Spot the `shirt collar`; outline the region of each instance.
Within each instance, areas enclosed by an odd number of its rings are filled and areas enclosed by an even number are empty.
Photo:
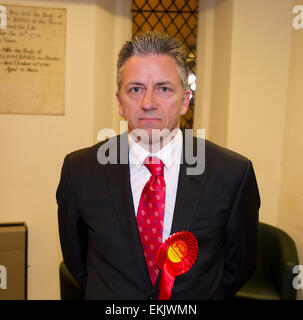
[[[180,163],[182,150],[182,146],[183,138],[182,131],[179,129],[174,139],[168,144],[162,148],[162,149],[155,153],[151,153],[142,147],[137,143],[133,139],[130,135],[128,135],[129,149],[129,158],[130,164],[133,164],[137,167],[138,171],[141,167],[145,158],[149,156],[153,156],[157,157],[162,160],[166,168],[169,170],[176,161]]]

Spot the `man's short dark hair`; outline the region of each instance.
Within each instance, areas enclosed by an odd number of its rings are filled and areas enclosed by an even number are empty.
[[[131,40],[126,42],[121,49],[118,57],[117,70],[117,83],[118,91],[120,92],[122,81],[122,73],[125,62],[132,56],[143,56],[151,54],[160,55],[162,54],[170,56],[174,59],[177,65],[180,76],[181,83],[184,91],[188,88],[188,70],[186,62],[186,57],[185,52],[182,45],[176,38],[172,37],[166,33],[162,33],[154,31],[150,31],[141,33],[136,36]]]

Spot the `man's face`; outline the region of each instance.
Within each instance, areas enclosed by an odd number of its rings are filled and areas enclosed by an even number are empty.
[[[116,94],[119,106],[119,113],[124,119],[128,121],[129,132],[135,129],[144,129],[148,134],[150,145],[151,143],[152,129],[167,129],[171,131],[180,127],[180,115],[184,115],[187,111],[189,103],[190,90],[183,91],[179,73],[175,60],[171,57],[167,55],[147,55],[145,56],[133,56],[127,60],[122,71],[122,81],[120,93]]]

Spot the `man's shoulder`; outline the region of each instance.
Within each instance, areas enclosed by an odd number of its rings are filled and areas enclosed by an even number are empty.
[[[252,162],[245,156],[239,153],[217,144],[208,140],[205,140],[205,169],[210,175],[214,174],[231,175],[235,174],[237,175],[241,175],[249,169],[253,168]]]
[[[211,141],[207,140],[205,140],[205,155],[212,161],[217,161],[215,160],[221,161],[225,161],[242,164],[250,162],[250,160],[245,156],[239,153],[225,147],[219,145]]]
[[[218,163],[223,163],[230,164],[228,163],[237,164],[246,164],[251,162],[247,157],[239,153],[227,148],[222,146],[207,139],[193,135],[192,129],[187,132],[182,131],[184,142],[183,146],[185,154],[188,151],[193,153],[198,156],[197,152],[201,154],[201,147],[204,151],[203,155],[205,155],[206,164],[210,162],[214,164]],[[190,145],[187,148],[187,143]]]
[[[117,135],[104,140],[93,145],[89,147],[82,148],[71,152],[67,155],[70,161],[76,161],[74,162],[91,160],[92,159],[97,160],[98,152],[102,146],[102,145],[107,144],[112,145],[117,144],[117,153],[119,150],[119,144],[123,135]]]
[[[96,157],[97,152],[99,147],[105,142],[103,141],[102,141],[91,146],[75,150],[67,154],[67,156],[66,157],[70,160],[68,161],[76,162],[88,160]]]

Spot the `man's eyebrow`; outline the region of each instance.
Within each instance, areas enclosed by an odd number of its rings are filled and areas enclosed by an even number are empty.
[[[167,80],[168,81],[160,81],[155,83],[155,85],[170,85],[174,86],[174,82],[173,84],[172,82]]]
[[[137,85],[143,86],[144,85],[142,82],[138,82],[132,81],[126,84],[128,85],[126,86]]]
[[[159,81],[155,83],[155,86],[168,85],[174,86],[174,83],[168,80],[163,80],[165,81]],[[145,84],[141,82],[133,81],[130,82],[126,84],[127,87],[135,85],[138,86],[145,86]]]

